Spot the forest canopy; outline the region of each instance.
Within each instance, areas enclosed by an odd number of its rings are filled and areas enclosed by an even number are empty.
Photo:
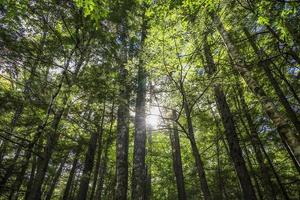
[[[137,200],[224,200],[238,199],[251,200],[300,200],[300,0],[77,0],[0,0],[0,200],[124,200],[128,199]]]

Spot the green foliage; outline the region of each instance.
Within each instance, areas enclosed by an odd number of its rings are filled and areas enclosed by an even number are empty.
[[[171,110],[175,110],[178,115],[177,124],[180,137],[181,152],[187,199],[203,199],[190,142],[187,132],[188,125],[183,104],[185,99],[189,107],[197,146],[201,155],[209,187],[214,198],[218,199],[222,194],[228,199],[242,199],[242,194],[232,160],[228,152],[228,144],[215,101],[214,86],[219,85],[224,92],[235,121],[235,125],[251,179],[257,178],[259,186],[265,192],[260,170],[250,139],[247,120],[240,104],[241,97],[236,89],[240,86],[257,130],[259,138],[292,200],[299,197],[299,176],[279,136],[260,105],[259,100],[247,86],[245,82],[232,67],[234,61],[228,54],[228,50],[210,18],[210,13],[215,12],[223,23],[251,75],[257,80],[281,113],[287,114],[270,81],[261,68],[261,63],[270,63],[271,72],[299,118],[299,77],[290,71],[299,69],[299,39],[299,4],[295,2],[266,1],[216,1],[170,0],[166,1],[136,0],[84,0],[64,1],[48,0],[44,1],[12,0],[1,0],[0,5],[0,44],[1,48],[0,59],[0,140],[0,173],[1,181],[8,169],[14,169],[5,186],[9,189],[0,190],[0,200],[9,196],[23,165],[26,164],[25,174],[22,178],[19,195],[19,199],[23,198],[29,182],[31,170],[48,147],[49,139],[58,138],[57,142],[53,147],[43,187],[43,199],[47,193],[58,166],[68,154],[63,171],[56,184],[52,199],[61,199],[65,188],[78,146],[83,144],[78,156],[78,163],[72,184],[73,198],[77,194],[90,138],[92,133],[102,133],[102,140],[97,148],[88,193],[90,195],[96,162],[96,157],[101,152],[101,167],[106,151],[107,157],[103,183],[102,200],[114,199],[116,182],[116,145],[118,113],[117,109],[122,100],[119,95],[126,82],[130,88],[129,151],[129,184],[132,179],[132,169],[135,126],[134,119],[138,66],[143,65],[147,75],[146,121],[150,124],[148,119],[153,108],[158,106],[160,112],[156,113],[159,123],[152,131],[152,142],[147,141],[146,163],[151,173],[152,199],[177,199],[177,190],[173,164],[170,134],[173,121],[170,117]],[[205,34],[217,69],[214,75],[208,74],[208,64],[205,59],[203,44]],[[261,53],[261,57],[255,53],[242,29],[247,27]],[[120,83],[120,70],[123,66],[129,72],[126,81]],[[272,172],[271,178],[275,185],[278,199],[283,199],[282,193]],[[55,128],[55,117],[60,110],[64,110],[62,116]],[[143,26],[146,34],[145,41],[141,38]],[[30,159],[26,161],[26,152],[32,152]],[[219,185],[221,180],[224,191],[220,191]],[[30,147],[36,136],[38,140]],[[103,127],[99,127],[103,116]],[[19,148],[21,153],[15,160]]]

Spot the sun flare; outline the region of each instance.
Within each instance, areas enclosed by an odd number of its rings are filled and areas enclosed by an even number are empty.
[[[160,115],[159,108],[155,106],[154,108],[154,106],[150,108],[150,112],[148,114],[146,118],[146,123],[153,128],[157,128],[159,126],[160,120]]]

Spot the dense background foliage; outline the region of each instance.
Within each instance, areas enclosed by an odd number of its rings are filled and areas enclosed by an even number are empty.
[[[299,173],[300,169],[300,125],[299,121],[300,111],[299,83],[300,69],[300,1],[237,0],[199,1],[189,0],[54,0],[1,0],[0,8],[0,199],[79,199],[190,199],[300,199]],[[180,197],[180,183],[185,195]],[[176,134],[178,134],[180,145],[176,145]],[[248,175],[251,184],[245,188]],[[185,179],[178,179],[181,170]],[[206,174],[201,175],[201,166]],[[207,192],[203,183],[209,187]],[[251,189],[255,192],[251,198]],[[128,196],[124,196],[123,188]]]

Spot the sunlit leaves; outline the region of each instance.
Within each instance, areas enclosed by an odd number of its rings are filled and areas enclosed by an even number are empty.
[[[96,22],[99,22],[99,20],[103,19],[108,15],[110,10],[109,5],[110,0],[74,0],[78,7],[83,9],[84,15],[85,16],[87,17],[88,16],[93,20]]]

